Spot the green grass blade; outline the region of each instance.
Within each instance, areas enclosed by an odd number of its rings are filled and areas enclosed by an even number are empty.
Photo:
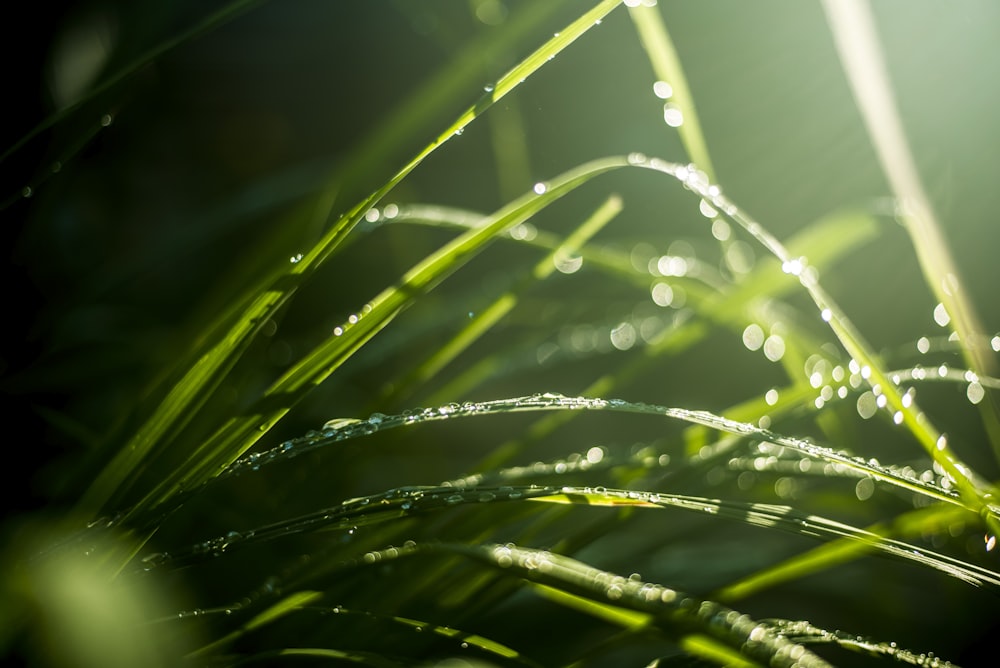
[[[338,219],[309,252],[285,269],[285,273],[268,289],[259,293],[224,337],[203,353],[195,364],[178,383],[136,435],[95,481],[79,506],[83,514],[95,514],[112,496],[164,435],[185,419],[190,407],[217,376],[227,370],[262,324],[272,317],[296,291],[303,281],[330,256],[367,212],[430,154],[572,43],[617,6],[619,0],[605,0],[582,15],[497,81],[495,88],[464,113],[385,184]],[[255,428],[269,429],[273,423],[263,419]],[[228,424],[217,433],[217,439],[232,431]],[[208,465],[209,471],[218,466],[214,461]]]
[[[547,205],[602,173],[627,166],[623,158],[608,158],[589,163],[564,174],[550,182],[541,194],[532,192],[498,211],[481,226],[460,236],[434,253],[405,274],[397,285],[388,288],[365,305],[328,339],[295,365],[273,384],[254,408],[244,415],[232,418],[192,455],[188,463],[172,475],[166,475],[162,484],[129,513],[134,516],[153,505],[161,504],[181,490],[190,490],[219,474],[255,443],[302,397],[326,378],[347,359],[383,328],[404,308],[470,259],[501,232],[529,218]]]

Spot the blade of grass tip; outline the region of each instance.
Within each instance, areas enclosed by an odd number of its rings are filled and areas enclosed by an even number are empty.
[[[694,102],[679,58],[657,6],[629,6],[629,15],[635,26],[642,46],[658,79],[668,84],[672,88],[671,103],[680,114],[682,121],[677,127],[683,145],[690,160],[709,176],[710,181],[716,181],[706,142],[701,129]]]
[[[424,383],[436,374],[478,339],[516,306],[520,296],[533,282],[545,280],[555,270],[560,259],[569,257],[577,253],[578,249],[617,215],[624,207],[619,196],[613,194],[585,221],[578,227],[557,247],[536,264],[532,271],[473,318],[455,337],[435,351],[433,355],[402,381],[392,399],[398,400],[411,394],[416,385]]]
[[[963,355],[969,367],[978,375],[997,375],[997,367],[976,311],[964,288],[928,196],[922,184],[904,132],[882,55],[874,22],[868,3],[863,0],[824,0],[823,4],[842,65],[882,168],[901,207],[901,217],[913,243],[923,274],[938,302],[943,305],[959,338]],[[986,393],[987,400],[978,405],[996,458],[1000,462],[1000,408],[993,393]]]
[[[163,482],[128,513],[133,517],[154,505],[158,505],[183,489],[191,489],[220,473],[255,443],[307,393],[326,378],[415,299],[429,290],[484,248],[486,244],[503,231],[526,220],[549,204],[598,175],[628,165],[624,158],[607,158],[587,163],[550,181],[543,192],[534,191],[513,202],[486,219],[481,227],[470,230],[450,242],[408,271],[399,283],[386,289],[335,330],[333,334],[290,369],[269,388],[255,406],[242,415],[233,417],[193,453],[185,465],[165,476]]]
[[[122,456],[100,474],[77,507],[86,516],[96,514],[148,453],[159,438],[181,418],[192,401],[215,375],[245,348],[246,343],[259,329],[295,292],[304,279],[314,271],[330,256],[367,212],[429,155],[482,113],[514,89],[598,22],[619,4],[620,0],[604,0],[579,17],[503,76],[492,90],[464,112],[451,125],[386,183],[335,222],[316,245],[298,261],[290,264],[270,288],[261,292],[227,333],[199,358],[137,434],[122,450]],[[261,436],[274,423],[261,421]]]
[[[105,79],[71,104],[57,111],[45,119],[0,155],[0,164],[38,135],[61,121],[90,100],[125,80],[167,52],[181,44],[222,25],[265,1],[263,0],[236,0],[207,16],[190,28],[160,43]]]

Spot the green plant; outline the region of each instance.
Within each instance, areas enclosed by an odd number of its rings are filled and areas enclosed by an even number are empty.
[[[725,20],[679,3],[509,3],[483,0],[460,7],[385,3],[386,14],[311,8],[336,24],[332,65],[371,58],[361,77],[318,108],[342,112],[333,128],[352,139],[370,111],[389,106],[370,131],[330,160],[337,144],[282,157],[292,105],[237,99],[203,135],[205,152],[162,152],[219,194],[250,180],[247,192],[206,211],[188,227],[171,217],[137,266],[120,257],[87,282],[49,335],[49,350],[69,349],[7,376],[4,388],[23,393],[50,378],[69,389],[56,401],[36,398],[48,440],[90,450],[53,470],[51,511],[8,528],[12,549],[3,610],[8,651],[28,660],[69,665],[336,663],[371,665],[806,665],[966,661],[985,646],[1000,580],[993,564],[999,517],[989,480],[996,477],[995,353],[1000,346],[973,314],[990,286],[966,295],[930,211],[949,200],[926,195],[899,145],[898,119],[884,78],[865,84],[852,55],[877,74],[864,4],[728,6]],[[70,156],[7,202],[32,216],[20,248],[30,257],[32,230],[50,230],[89,203],[108,216],[126,174],[137,191],[171,200],[187,190],[141,183],[154,169],[147,154],[114,143],[115,132],[172,131],[162,110],[130,99],[121,81],[197,104],[224,104],[208,90],[186,98],[169,81],[181,71],[185,87],[201,82],[185,62],[224,63],[210,45],[246,31],[269,35],[290,10],[241,2],[225,8],[156,48],[109,63],[107,81],[40,126]],[[740,48],[765,43],[749,27],[756,11],[807,60],[802,81],[819,82],[803,102],[788,94]],[[430,46],[420,30],[445,44],[438,75],[399,94],[371,82],[407,82],[412,64],[376,57],[398,39]],[[115,101],[123,107],[97,150],[79,152],[73,119]],[[754,114],[753,100],[772,94],[787,107],[763,147],[733,114]],[[86,165],[114,178],[110,191],[86,199]],[[104,325],[95,306],[130,297],[156,309],[109,309],[114,327]],[[971,188],[991,165],[985,158],[955,176],[955,190]],[[724,70],[751,78],[745,90],[714,89]],[[806,125],[795,115],[833,100],[842,105]],[[830,164],[792,174],[789,159]],[[477,25],[462,50],[446,42]],[[158,201],[146,196],[135,210],[151,215]],[[987,3],[968,3],[965,12],[995,13]],[[953,204],[942,218],[976,215]],[[274,44],[257,68],[286,53]],[[819,33],[830,48],[809,49]]]

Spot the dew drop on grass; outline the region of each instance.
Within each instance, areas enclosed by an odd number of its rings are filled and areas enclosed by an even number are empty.
[[[536,194],[541,195],[547,192],[548,188],[547,184],[543,182],[538,182],[533,186],[533,190]]]
[[[295,264],[296,264],[301,261],[303,257],[303,253],[296,253],[289,258],[290,263]]]
[[[489,93],[493,92],[495,88],[495,85],[491,83],[484,85],[484,92]]]
[[[26,186],[22,189],[21,193],[24,198],[28,198],[32,197],[33,193],[33,189],[30,186]]]

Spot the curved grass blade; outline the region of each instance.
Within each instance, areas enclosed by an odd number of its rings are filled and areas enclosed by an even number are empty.
[[[973,469],[963,462],[949,445],[946,438],[934,426],[926,415],[909,396],[905,397],[897,384],[888,377],[876,355],[845,314],[820,285],[817,271],[809,266],[807,257],[795,257],[779,240],[728,199],[717,185],[711,184],[705,174],[693,167],[678,170],[677,166],[657,159],[633,163],[678,178],[690,189],[701,196],[745,230],[780,261],[785,272],[796,278],[812,299],[846,351],[857,364],[868,372],[865,378],[874,392],[876,388],[886,399],[887,408],[895,421],[909,429],[928,454],[952,477],[966,502],[980,513],[994,535],[1000,533],[1000,524],[990,506],[992,497],[989,485],[975,474]]]
[[[323,431],[311,433],[262,453],[254,453],[235,462],[219,479],[255,470],[265,465],[347,440],[367,436],[379,431],[432,421],[515,412],[540,411],[572,411],[592,410],[642,414],[676,419],[742,437],[753,438],[779,446],[801,455],[838,465],[854,472],[932,499],[960,506],[972,512],[977,512],[977,507],[967,505],[958,494],[934,484],[910,477],[903,471],[828,448],[804,440],[782,435],[753,425],[719,416],[706,411],[697,411],[615,399],[569,397],[555,392],[481,402],[454,403],[436,408],[420,409],[395,415],[374,414],[367,419],[339,419],[329,422]],[[994,514],[999,510],[991,505],[989,511]]]
[[[568,557],[545,551],[506,545],[485,546],[425,543],[366,553],[360,563],[373,564],[421,553],[461,555],[512,576],[556,590],[582,601],[611,606],[637,613],[641,616],[624,615],[619,619],[634,626],[654,625],[670,635],[708,637],[751,660],[778,668],[786,666],[829,666],[822,658],[776,633],[768,626],[712,601],[700,600],[659,584],[644,582],[597,569]]]
[[[552,202],[604,172],[627,166],[627,162],[620,158],[607,158],[589,163],[570,171],[551,181],[541,194],[532,192],[504,207],[488,218],[481,227],[469,231],[444,246],[407,272],[397,285],[391,286],[362,307],[340,327],[335,328],[333,335],[290,369],[267,390],[261,400],[244,415],[232,418],[192,455],[187,464],[165,477],[162,483],[129,512],[130,517],[161,503],[183,490],[190,490],[221,473],[273,426],[302,397],[321,382],[419,296],[428,291],[480,251],[502,231],[526,220]]]
[[[303,280],[328,258],[369,210],[436,149],[495,103],[509,93],[556,55],[582,35],[619,4],[619,0],[604,0],[582,15],[498,80],[493,90],[466,111],[429,145],[377,190],[338,219],[311,250],[296,262],[286,267],[283,273],[269,288],[258,293],[223,337],[207,347],[139,431],[96,479],[78,507],[85,514],[93,514],[99,511],[162,438],[186,418],[187,411],[218,376],[229,369],[264,322],[271,318],[297,290]],[[261,420],[257,427],[264,426],[263,433],[273,425],[273,421]],[[218,467],[217,461],[211,461],[205,468],[208,472]],[[228,426],[216,434],[215,441],[227,434]],[[176,481],[166,483],[168,490]]]
[[[771,619],[764,621],[792,641],[804,644],[834,644],[853,651],[877,657],[890,658],[899,662],[917,666],[935,666],[939,668],[953,668],[954,664],[949,661],[939,659],[932,654],[918,653],[898,647],[895,642],[878,642],[859,636],[849,634],[839,630],[829,631],[816,627],[808,622]]]
[[[688,495],[596,487],[503,485],[498,487],[405,487],[370,496],[346,500],[339,505],[242,532],[233,531],[169,553],[155,553],[142,558],[140,570],[174,568],[220,556],[228,550],[308,532],[323,530],[344,530],[392,521],[405,517],[462,506],[525,501],[583,506],[627,508],[671,508],[738,521],[750,525],[833,541],[770,569],[752,575],[720,592],[720,600],[734,599],[766,586],[821,570],[868,551],[874,551],[929,567],[973,586],[1000,588],[1000,575],[990,570],[889,537],[891,531],[882,525],[862,529],[783,505],[722,500]]]

